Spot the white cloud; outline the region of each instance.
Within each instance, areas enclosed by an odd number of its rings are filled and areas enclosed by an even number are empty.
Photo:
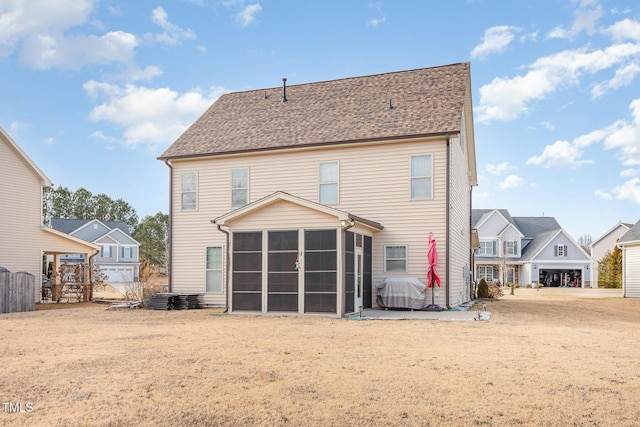
[[[378,26],[386,21],[386,17],[383,17],[379,19],[375,18],[371,18],[367,23],[367,26],[372,27],[378,27]]]
[[[555,39],[553,38],[562,39],[568,39],[571,35],[570,31],[566,30],[563,26],[560,26],[553,28],[547,35],[548,38]]]
[[[620,172],[620,176],[623,177],[631,177],[640,176],[640,169],[625,169]]]
[[[492,175],[498,176],[501,175],[510,170],[516,169],[515,166],[511,165],[507,162],[502,162],[504,163],[496,164],[497,165],[491,164],[487,164],[484,168],[486,172]]]
[[[155,147],[173,142],[191,123],[223,93],[224,89],[213,86],[207,94],[199,89],[193,89],[181,94],[168,88],[152,88],[130,84],[125,86],[119,86],[101,82],[89,81],[84,86],[86,92],[92,99],[103,98],[103,102],[92,109],[90,119],[97,122],[101,121],[113,124],[123,129],[123,137],[125,145],[132,146],[146,144]],[[110,138],[100,131],[94,135],[102,139]]]
[[[54,139],[53,137],[48,137],[43,140],[43,144],[48,145],[53,145],[55,140]]]
[[[593,163],[593,160],[582,160],[583,149],[601,141],[605,150],[616,150],[616,155],[622,165],[628,168],[640,165],[640,97],[630,103],[632,120],[618,120],[611,124],[600,129],[596,129],[587,134],[576,137],[572,142],[564,141],[557,141],[553,144],[547,145],[541,155],[529,158],[526,163],[546,167],[571,167],[575,168],[587,164]]]
[[[31,66],[44,69],[53,67],[74,69],[89,64],[103,64],[113,62],[128,62],[134,55],[134,51],[138,43],[134,35],[123,31],[112,31],[102,35],[88,35],[75,32],[71,35],[66,34],[71,30],[86,24],[98,0],[39,0],[21,1],[13,0],[0,9],[0,56],[8,56],[20,48],[20,57],[23,62]]]
[[[592,88],[592,97],[595,98],[601,97],[611,90],[618,89],[622,87],[631,85],[636,76],[640,73],[640,64],[636,62],[633,62],[621,68],[616,70],[615,75],[612,79],[596,85]]]
[[[574,12],[574,20],[572,26],[572,33],[578,33],[584,31],[591,33],[595,32],[598,22],[604,13],[598,2],[582,0],[579,8]]]
[[[0,55],[5,56],[11,54],[18,45],[24,40],[48,34],[59,34],[68,29],[85,23],[97,0],[32,0],[26,1],[11,0],[3,1],[0,7]]]
[[[120,31],[114,31],[99,37],[91,35],[87,36],[83,35],[68,37],[58,37],[47,35],[42,35],[26,39],[21,54],[21,59],[26,63],[35,67],[45,69],[54,67],[75,69],[90,64],[105,64],[113,62],[125,63],[131,61],[135,54],[135,49],[138,44],[136,38],[133,34]]]
[[[185,30],[168,20],[168,15],[164,9],[159,6],[152,11],[152,21],[166,31],[163,33],[155,34],[155,39],[168,45],[173,46],[179,44],[182,40],[195,39],[196,37],[195,33],[189,29]]]
[[[529,66],[530,70],[525,74],[510,79],[504,78],[496,78],[490,83],[483,86],[479,89],[480,95],[480,102],[476,110],[478,123],[487,123],[494,120],[512,121],[528,111],[529,105],[532,101],[543,99],[560,88],[579,84],[581,77],[585,74],[593,74],[621,63],[640,54],[640,44],[625,43],[612,45],[605,49],[592,50],[582,49],[562,51],[539,59]]]
[[[258,3],[250,5],[244,6],[240,12],[236,16],[236,20],[241,27],[246,27],[252,23],[256,22],[256,16],[262,9],[261,5]]]
[[[495,26],[485,30],[481,43],[474,48],[471,53],[471,59],[483,59],[491,54],[503,52],[514,39],[514,34],[521,31],[521,28],[510,26]]]
[[[554,130],[556,126],[552,122],[548,121],[543,121],[539,124],[545,128],[549,130]]]
[[[9,126],[9,130],[11,134],[14,134],[23,129],[24,129],[28,128],[32,126],[31,124],[17,121],[13,121]]]
[[[640,22],[632,20],[627,18],[621,21],[619,21],[607,28],[604,32],[610,35],[614,41],[618,42],[622,42],[628,40],[636,41],[640,41]]]
[[[613,199],[623,201],[627,200],[637,205],[640,205],[640,178],[636,177],[624,182],[622,185],[614,187],[609,193],[598,189],[595,193],[598,197],[608,200],[612,200]]]
[[[618,156],[624,166],[635,166],[640,165],[640,98],[631,102],[630,107],[632,111],[633,121],[620,121],[616,122],[617,126],[610,126],[611,131],[604,139],[604,145],[605,149],[616,149],[618,152]]]
[[[512,189],[518,188],[524,184],[524,179],[516,175],[511,174],[506,177],[502,182],[498,184],[498,190],[503,191],[503,190]]]
[[[548,38],[568,39],[573,38],[583,31],[591,34],[597,31],[598,23],[604,13],[598,1],[588,0],[582,0],[574,12],[574,18],[570,29],[566,29],[562,24],[552,29],[547,35]]]
[[[529,158],[526,162],[526,164],[533,165],[540,165],[544,167],[571,168],[576,168],[585,164],[594,163],[589,160],[582,160],[580,159],[583,153],[581,148],[567,141],[558,140],[553,144],[546,146],[543,152],[540,156],[534,156]]]

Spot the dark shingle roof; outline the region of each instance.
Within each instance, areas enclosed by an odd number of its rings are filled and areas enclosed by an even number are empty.
[[[562,229],[554,217],[512,217],[507,210],[501,209],[497,210],[509,221],[514,224],[523,235],[525,240],[530,242],[522,249],[521,260],[531,259],[536,253],[547,245],[550,240]],[[472,223],[474,228],[477,228],[478,222],[482,219],[484,215],[496,209],[472,209]]]
[[[624,243],[640,241],[640,221],[639,221],[634,225],[619,239],[618,243]]]
[[[445,66],[287,86],[287,102],[283,102],[282,86],[272,88],[224,94],[177,139],[159,158],[164,159],[259,150],[405,137],[412,137],[459,132],[465,96],[470,80],[470,63],[460,63]]]
[[[95,220],[70,219],[62,218],[51,218],[50,223],[52,228],[56,230],[67,234],[71,233],[90,222]],[[111,230],[117,228],[124,232],[126,235],[131,236],[127,223],[123,221],[100,221]]]

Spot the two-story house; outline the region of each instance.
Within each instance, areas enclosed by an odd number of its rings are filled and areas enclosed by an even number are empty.
[[[619,221],[616,225],[597,238],[590,246],[591,264],[591,271],[593,271],[591,287],[596,288],[599,286],[599,263],[608,252],[612,252],[620,239],[634,225]]]
[[[36,302],[41,301],[41,277],[46,266],[43,261],[50,254],[56,267],[60,264],[61,255],[67,253],[81,253],[88,258],[99,250],[98,246],[43,225],[42,216],[42,202],[43,188],[53,186],[52,182],[4,129],[0,126],[0,201],[0,227],[2,234],[0,241],[0,266],[12,272],[27,272],[35,276],[35,292]]]
[[[94,258],[94,262],[107,277],[106,282],[110,283],[135,282],[139,280],[139,243],[131,237],[128,225],[122,221],[108,221],[52,218],[50,222],[52,228],[96,245],[100,247],[100,253]],[[85,254],[66,254],[61,257],[61,262],[76,263],[86,263]]]
[[[470,299],[471,239],[471,189],[477,182],[469,63],[304,84],[269,88],[224,94],[159,157],[170,169],[170,291],[203,294],[206,306],[225,306],[232,312],[345,314],[376,305],[376,285],[388,277],[417,278],[426,284],[428,236],[431,231],[437,240],[442,287],[434,289],[435,302],[443,307],[457,306]]]
[[[590,287],[591,276],[590,257],[570,235],[566,233],[553,217],[512,217],[506,209],[473,209],[472,224],[478,235],[479,247],[474,254],[474,269],[477,280],[483,278],[489,282],[512,283],[522,286],[540,284],[557,287]]]

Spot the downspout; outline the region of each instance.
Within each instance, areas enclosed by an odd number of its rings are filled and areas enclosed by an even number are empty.
[[[446,263],[446,280],[445,285],[446,305],[447,309],[451,309],[450,300],[450,257],[451,253],[450,242],[450,188],[451,168],[450,164],[451,160],[450,149],[450,137],[448,133],[446,136],[446,146],[447,150],[446,155],[446,246],[447,250]]]
[[[94,250],[93,254],[89,256],[88,260],[89,272],[89,281],[91,286],[90,291],[89,300],[93,302],[93,283],[94,279],[93,274],[93,269],[92,267],[94,263],[94,259],[100,252],[100,250]]]
[[[469,214],[469,228],[470,236],[469,234],[470,244],[470,255],[469,253],[470,264],[469,285],[472,290],[473,295],[469,295],[469,298],[474,299],[476,298],[475,281],[475,250],[473,247],[473,243],[472,232],[473,228],[472,217],[473,217],[472,210],[473,212],[472,198],[473,186],[470,186],[469,197],[469,208],[470,206]]]
[[[170,192],[169,197],[169,224],[168,237],[167,266],[168,292],[172,292],[172,260],[173,248],[172,241],[173,219],[172,210],[173,212],[173,168],[169,161],[165,159],[164,163],[168,166],[170,170],[169,185]]]
[[[229,231],[222,229],[220,224],[215,224],[215,220],[212,220],[211,223],[216,225],[218,230],[226,235],[226,245],[227,253],[225,257],[225,268],[224,283],[226,298],[226,306],[224,312],[226,314],[229,310],[230,304],[229,281],[230,257],[229,250],[230,252],[230,235]]]

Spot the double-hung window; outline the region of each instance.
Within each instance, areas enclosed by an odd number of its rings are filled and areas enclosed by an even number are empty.
[[[319,203],[326,204],[334,204],[339,202],[339,165],[337,161],[319,163]]]
[[[222,268],[222,247],[206,247],[206,293],[223,293]]]
[[[385,253],[385,272],[407,272],[407,247],[403,245],[388,245],[384,247]]]
[[[106,258],[110,258],[112,255],[112,246],[110,245],[103,245],[101,251],[101,257]]]
[[[493,266],[478,266],[478,276],[485,279],[485,281],[489,282],[493,282],[494,278],[494,270]]]
[[[428,154],[424,155],[415,155],[411,156],[411,183],[410,185],[411,199],[432,199],[433,164],[432,155]]]
[[[181,210],[197,210],[197,190],[198,176],[196,172],[181,173]]]
[[[483,240],[485,241],[480,241],[480,246],[477,253],[479,255],[491,256],[495,254],[494,249],[494,241],[490,240]]]
[[[231,204],[233,208],[241,207],[247,204],[249,199],[249,172],[248,168],[241,168],[231,170]]]
[[[121,255],[123,259],[129,259],[133,258],[133,248],[130,246],[124,246],[126,247],[122,247],[122,253]]]
[[[505,241],[505,255],[510,256],[517,255],[517,242],[515,241]]]

